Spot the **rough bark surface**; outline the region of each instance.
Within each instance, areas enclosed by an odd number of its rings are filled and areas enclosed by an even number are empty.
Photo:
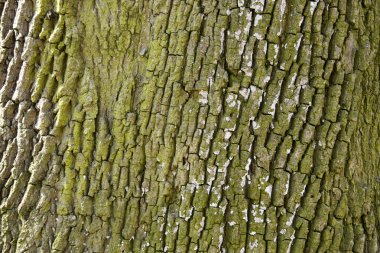
[[[0,43],[0,252],[379,252],[380,200],[380,114],[379,75],[380,1],[376,0],[185,0],[1,0]]]

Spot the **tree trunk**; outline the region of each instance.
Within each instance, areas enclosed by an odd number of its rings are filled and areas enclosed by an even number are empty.
[[[380,252],[380,107],[379,74],[380,1],[376,0],[218,0],[7,0],[1,0],[0,55],[0,191],[0,252]]]

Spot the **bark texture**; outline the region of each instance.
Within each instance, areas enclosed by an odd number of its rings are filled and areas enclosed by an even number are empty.
[[[0,0],[1,19],[0,26],[0,252],[379,252],[380,212],[380,113],[379,76],[380,0],[151,0]]]

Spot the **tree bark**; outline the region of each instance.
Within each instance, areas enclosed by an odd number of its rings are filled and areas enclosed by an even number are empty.
[[[376,0],[185,0],[17,0],[1,0],[0,53],[0,252],[380,252],[380,117],[379,72],[380,1]]]

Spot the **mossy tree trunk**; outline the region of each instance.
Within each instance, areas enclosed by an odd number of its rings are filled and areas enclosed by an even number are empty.
[[[376,0],[185,0],[1,0],[0,55],[0,252],[379,252],[380,190],[380,128],[379,61],[380,1]]]

